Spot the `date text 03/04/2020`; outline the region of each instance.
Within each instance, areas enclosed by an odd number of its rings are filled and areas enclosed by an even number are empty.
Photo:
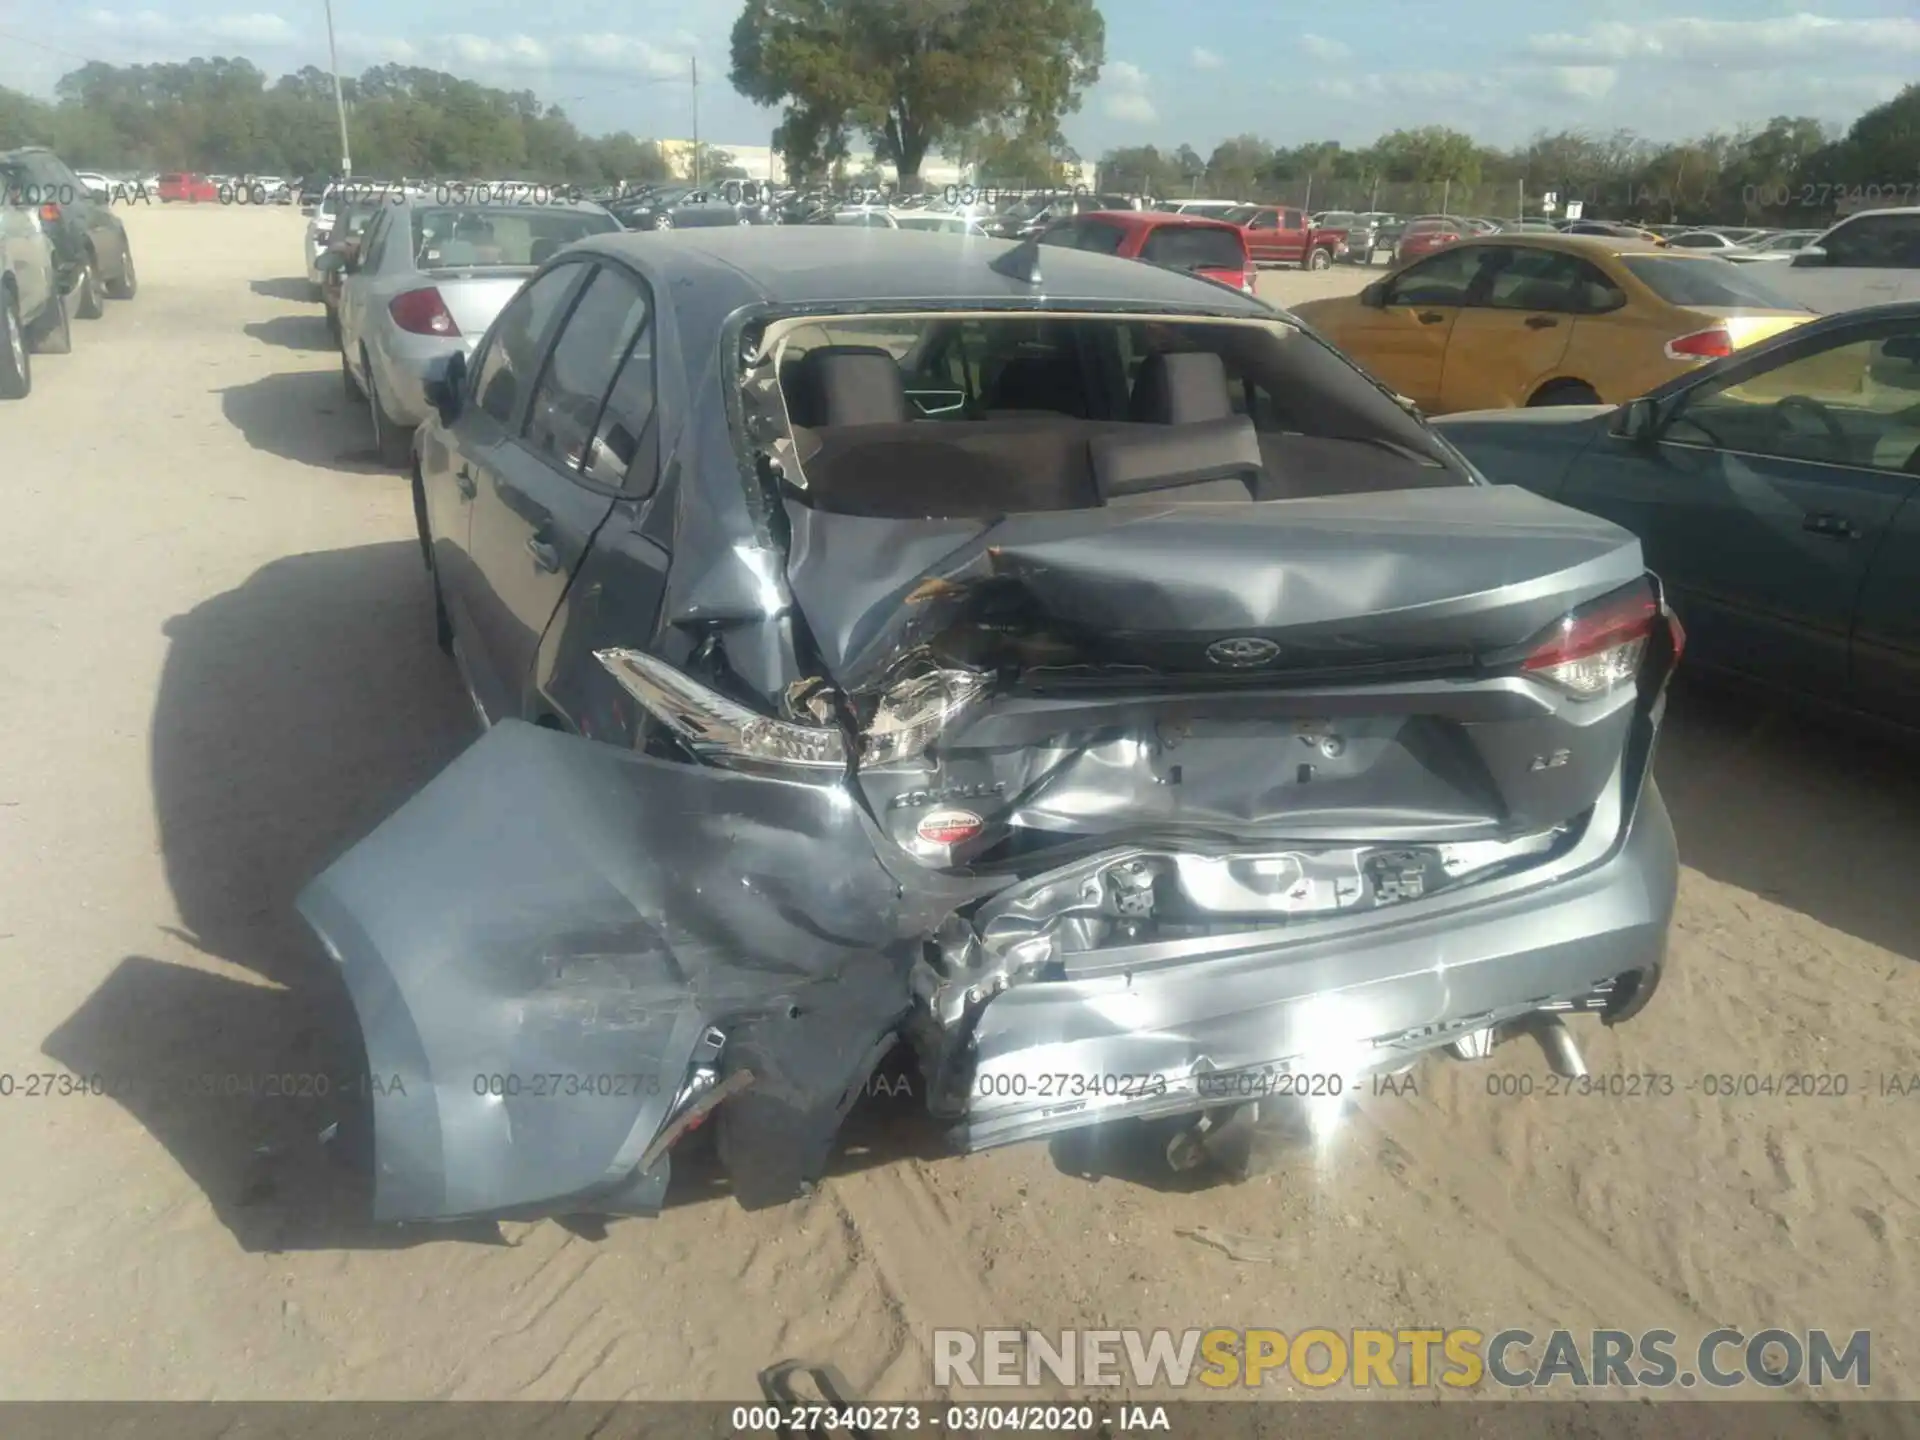
[[[1110,1431],[1127,1432],[1172,1431],[1166,1407],[1152,1404],[1098,1405],[1082,1404],[904,1404],[799,1404],[735,1406],[729,1419],[736,1435],[824,1434],[835,1430],[871,1434],[928,1430],[952,1432],[957,1435],[1058,1434],[1081,1436]]]

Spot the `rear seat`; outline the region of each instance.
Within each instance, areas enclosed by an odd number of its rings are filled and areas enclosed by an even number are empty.
[[[982,421],[915,420],[898,365],[886,351],[874,347],[834,346],[811,350],[781,376],[809,488],[834,512],[892,519],[953,518],[1181,501],[1230,502],[1428,483],[1421,467],[1342,442],[1256,433],[1250,418],[1233,413],[1223,364],[1215,354],[1197,352],[1149,356],[1136,380],[1126,421],[1097,421],[1046,411],[999,415]],[[1034,365],[1019,386],[1001,387],[1005,399],[1031,400],[1050,384]]]

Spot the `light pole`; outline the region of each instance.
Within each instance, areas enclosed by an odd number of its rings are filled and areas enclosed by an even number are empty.
[[[698,74],[697,57],[690,57],[692,110],[692,141],[693,151],[692,180],[696,190],[700,188],[702,175],[702,162],[699,135],[698,100]]]
[[[350,148],[342,85],[339,73],[331,0],[323,0],[326,15],[331,71],[340,137],[341,155],[341,173],[343,178],[351,176]]]

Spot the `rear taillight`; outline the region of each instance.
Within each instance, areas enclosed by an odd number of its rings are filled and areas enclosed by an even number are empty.
[[[43,203],[39,208],[39,217],[43,223],[53,224],[60,221],[62,213],[61,205],[53,202]]]
[[[1644,578],[1572,611],[1535,640],[1521,666],[1526,673],[1552,684],[1576,698],[1597,698],[1636,681],[1650,640],[1662,618],[1662,605],[1651,581]],[[1676,660],[1685,635],[1668,615]]]
[[[1666,357],[1676,360],[1724,358],[1734,353],[1734,344],[1730,331],[1723,327],[1714,327],[1682,336],[1668,342],[1665,347]]]
[[[457,336],[461,333],[436,287],[426,287],[401,293],[391,301],[388,308],[395,322],[401,329],[410,333],[438,336]]]

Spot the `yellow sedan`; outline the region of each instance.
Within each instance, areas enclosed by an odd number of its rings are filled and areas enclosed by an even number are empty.
[[[1518,234],[1462,241],[1426,256],[1352,295],[1305,302],[1290,309],[1391,389],[1433,414],[1517,406],[1620,403],[1693,368],[1815,317],[1813,312],[1769,290],[1756,268],[1638,240],[1616,237]]]

